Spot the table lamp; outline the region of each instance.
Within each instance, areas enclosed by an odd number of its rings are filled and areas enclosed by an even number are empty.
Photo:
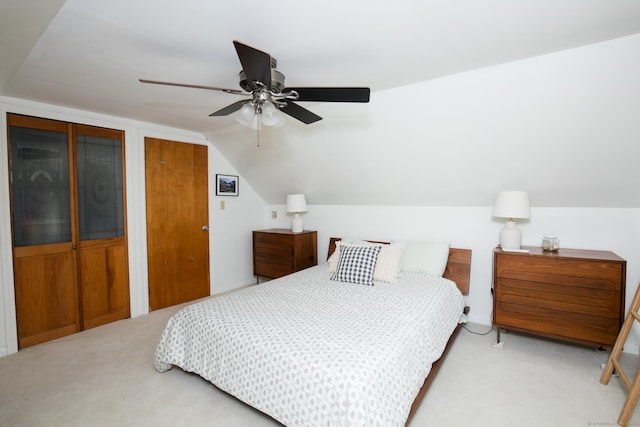
[[[298,233],[303,231],[303,220],[299,213],[308,211],[307,210],[306,200],[304,194],[292,194],[287,196],[286,207],[286,211],[289,213],[294,213],[294,216],[291,221],[291,229],[293,233]]]
[[[501,249],[505,251],[523,251],[521,248],[522,234],[521,230],[516,227],[514,219],[528,219],[530,216],[530,208],[527,191],[500,191],[495,202],[492,217],[507,218],[507,222],[505,226],[501,231],[499,237]]]

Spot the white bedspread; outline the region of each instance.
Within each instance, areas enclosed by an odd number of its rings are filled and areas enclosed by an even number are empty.
[[[452,281],[424,275],[402,273],[397,284],[377,283],[373,287],[330,281],[324,264],[282,278],[213,298],[185,307],[170,319],[156,349],[155,368],[162,373],[175,365],[186,371],[195,372],[220,388],[288,426],[404,426],[412,403],[432,365],[441,355],[450,336],[460,319],[464,304],[463,297]]]

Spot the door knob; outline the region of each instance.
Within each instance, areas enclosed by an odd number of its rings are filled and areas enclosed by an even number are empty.
[[[210,227],[207,225],[203,225],[202,228],[203,231],[209,231]]]

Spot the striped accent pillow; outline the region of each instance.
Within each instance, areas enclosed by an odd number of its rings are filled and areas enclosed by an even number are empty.
[[[397,277],[400,270],[402,260],[403,250],[403,246],[393,245],[386,245],[382,246],[376,262],[373,278],[374,281],[378,281],[390,283],[398,283]]]
[[[346,246],[341,248],[339,261],[336,273],[332,275],[331,280],[373,286],[373,275],[378,255],[381,249],[381,246]]]

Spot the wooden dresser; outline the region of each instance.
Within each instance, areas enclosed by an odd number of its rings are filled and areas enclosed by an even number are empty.
[[[624,308],[626,273],[626,261],[612,252],[569,249],[561,249],[556,252],[544,252],[540,247],[522,247],[530,253],[503,252],[499,247],[494,250],[493,296],[494,304],[493,322],[498,328],[498,343],[500,339],[500,328],[517,330],[591,345],[613,347],[624,318]]]
[[[289,229],[269,229],[267,230],[253,231],[253,263],[254,275],[259,277],[276,278],[313,266],[317,265],[317,231],[305,231],[298,233],[294,233]]]

